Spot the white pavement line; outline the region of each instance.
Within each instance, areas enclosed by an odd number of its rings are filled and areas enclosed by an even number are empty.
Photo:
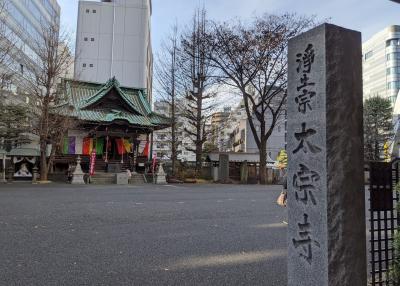
[[[176,202],[179,204],[184,204],[186,202]]]
[[[223,201],[221,200],[217,200],[217,203],[223,203]]]
[[[143,205],[143,203],[135,203],[135,205]]]

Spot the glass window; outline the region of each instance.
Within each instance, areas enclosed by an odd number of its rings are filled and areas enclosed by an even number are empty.
[[[394,60],[400,60],[400,52],[395,52],[393,53],[387,54],[386,57],[387,61]]]
[[[373,56],[373,51],[370,51],[366,53],[365,56],[365,60],[366,60]]]
[[[387,89],[399,89],[400,87],[400,82],[396,81],[391,81],[393,82],[388,82],[387,85]]]
[[[399,44],[399,40],[398,38],[394,38],[394,39],[387,40],[386,43],[386,47],[393,46],[398,46]]]
[[[48,11],[52,18],[56,18],[58,17],[57,13],[54,8],[50,2],[50,0],[42,0],[45,7],[47,11]]]

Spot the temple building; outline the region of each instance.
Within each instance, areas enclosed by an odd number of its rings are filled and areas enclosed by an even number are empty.
[[[54,173],[64,172],[70,164],[74,164],[79,155],[82,159],[82,168],[86,173],[89,168],[89,157],[95,150],[96,158],[95,170],[99,172],[117,173],[129,169],[133,171],[143,172],[150,151],[149,136],[153,131],[168,127],[170,123],[168,118],[153,112],[147,98],[145,89],[139,89],[122,87],[116,79],[112,78],[104,84],[69,80],[65,79],[61,85],[66,101],[58,107],[60,112],[72,117],[73,121],[64,139],[63,146],[54,161]]]

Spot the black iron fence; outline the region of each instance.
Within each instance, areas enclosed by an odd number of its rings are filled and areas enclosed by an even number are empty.
[[[400,219],[399,212],[397,205],[399,201],[399,194],[396,190],[396,186],[399,182],[400,174],[400,160],[396,160],[390,163],[382,162],[371,162],[369,165],[369,186],[370,196],[369,200],[370,224],[370,281],[372,286],[379,285],[393,285],[389,278],[389,272],[395,256],[394,243],[394,239],[396,231],[399,226]]]

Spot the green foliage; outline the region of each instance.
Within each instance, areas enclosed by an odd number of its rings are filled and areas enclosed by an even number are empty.
[[[27,132],[31,132],[30,127],[30,121],[28,117],[28,112],[27,108],[21,105],[5,104],[2,102],[0,102],[0,136],[1,144],[0,148],[4,149],[9,150],[14,146],[16,146],[30,142],[26,134]]]
[[[368,99],[364,103],[364,155],[366,160],[371,161],[380,161],[384,159],[384,145],[390,140],[393,135],[392,114],[392,108],[391,101],[388,99],[380,97],[373,97]]]
[[[286,150],[281,150],[278,155],[277,158],[277,162],[278,160],[279,167],[284,168],[286,168],[288,163],[288,158]]]

